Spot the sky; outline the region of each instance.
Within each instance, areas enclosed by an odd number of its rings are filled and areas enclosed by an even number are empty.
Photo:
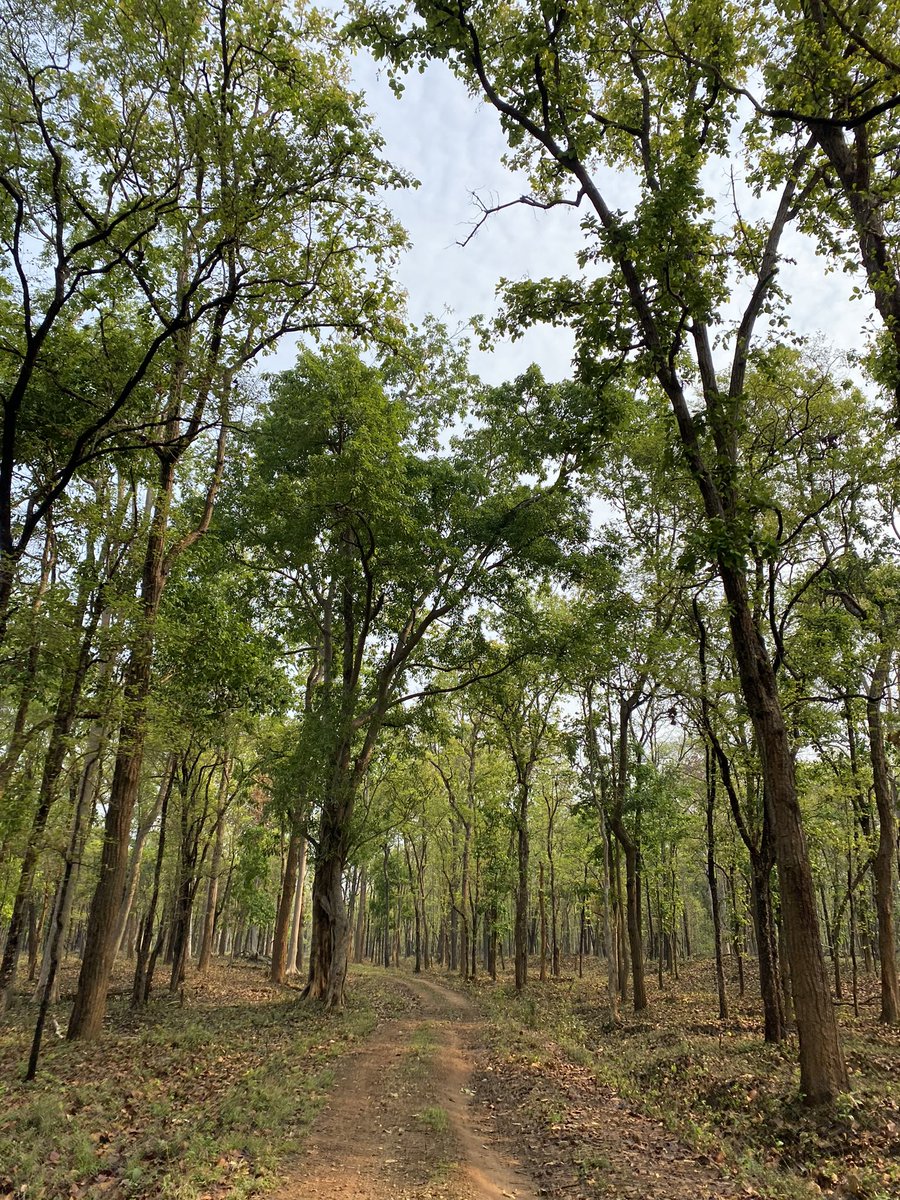
[[[443,315],[452,329],[477,315],[497,312],[496,287],[501,278],[515,280],[576,273],[575,254],[583,244],[578,212],[568,207],[546,212],[518,206],[490,217],[464,248],[461,244],[479,215],[473,192],[488,203],[507,202],[527,192],[527,182],[501,164],[505,143],[494,111],[467,92],[442,64],[406,76],[404,96],[396,99],[381,68],[364,52],[353,58],[353,85],[362,92],[386,142],[385,157],[420,180],[419,188],[390,194],[388,203],[408,232],[412,247],[403,257],[398,273],[414,321],[428,314]],[[838,270],[827,274],[809,239],[790,231],[783,246],[795,263],[784,267],[780,278],[792,297],[792,325],[802,333],[821,336],[839,352],[862,347],[861,330],[872,309],[866,300],[849,302],[853,278]],[[550,379],[568,374],[572,355],[572,336],[563,328],[534,329],[519,341],[497,343],[488,354],[474,348],[471,366],[489,383],[517,376],[530,362],[537,362]],[[622,208],[628,203],[629,181],[607,174],[605,185],[615,207],[620,196]],[[720,196],[727,201],[731,183],[723,176]]]

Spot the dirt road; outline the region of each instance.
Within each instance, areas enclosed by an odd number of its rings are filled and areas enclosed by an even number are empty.
[[[393,982],[410,994],[409,1017],[384,1021],[368,1039],[340,1062],[332,1092],[283,1185],[269,1200],[536,1200],[540,1197],[565,1197],[569,1200],[731,1200],[762,1195],[729,1179],[707,1159],[696,1157],[658,1122],[637,1114],[613,1092],[599,1085],[589,1069],[561,1059],[557,1073],[533,1070],[538,1064],[489,1061],[478,1015],[466,997],[428,977],[394,975]]]
[[[470,1081],[478,1018],[464,997],[429,979],[407,977],[402,984],[412,992],[414,1014],[409,1019],[385,1021],[375,1035],[342,1061],[329,1101],[317,1119],[301,1157],[273,1200],[453,1200],[537,1200],[538,1195],[518,1164],[511,1159],[474,1105]]]

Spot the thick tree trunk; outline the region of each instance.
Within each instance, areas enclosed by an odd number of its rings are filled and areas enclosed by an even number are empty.
[[[776,860],[778,865],[786,946],[791,968],[792,987],[800,1049],[801,1089],[811,1104],[828,1102],[847,1089],[849,1085],[820,937],[813,880],[797,794],[793,756],[781,708],[774,669],[753,618],[744,577],[723,554],[718,565],[729,606],[729,619],[742,690],[753,726],[762,767],[765,799],[771,815]]]
[[[321,1001],[327,1008],[341,1010],[344,1002],[344,990],[348,960],[349,929],[342,887],[342,867],[338,857],[331,855],[325,858],[317,856],[312,892],[312,928],[310,958],[310,975],[306,993],[310,999]]]
[[[879,840],[874,862],[874,875],[881,985],[881,1002],[880,1021],[894,1025],[900,1016],[900,1006],[894,924],[894,866],[896,847],[895,799],[886,756],[881,711],[882,700],[893,653],[892,647],[886,646],[881,650],[867,696],[867,716],[875,798],[879,820]]]
[[[616,820],[613,824],[614,831],[624,852],[626,872],[626,922],[631,964],[633,995],[633,1009],[636,1014],[648,1008],[640,920],[640,899],[638,877],[638,848],[620,820]]]
[[[347,841],[354,797],[345,771],[338,765],[335,770],[336,779],[322,806],[311,899],[312,920],[309,977],[303,996],[323,1003],[327,1009],[343,1009],[345,983],[349,960],[350,928],[344,899],[342,879],[348,852]]]
[[[168,460],[163,467],[144,561],[141,596],[141,623],[126,666],[124,691],[125,713],[120,729],[113,779],[107,810],[99,878],[88,916],[85,951],[67,1034],[69,1040],[97,1037],[102,1027],[114,957],[116,920],[125,885],[132,816],[139,788],[146,735],[146,713],[151,681],[156,622],[165,582],[165,541],[175,476],[174,463]]]

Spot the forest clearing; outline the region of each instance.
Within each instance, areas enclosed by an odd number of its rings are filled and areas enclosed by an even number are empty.
[[[39,1085],[6,1084],[0,1126],[3,1196],[74,1197],[270,1197],[274,1200],[391,1199],[495,1200],[549,1196],[630,1200],[797,1200],[809,1197],[894,1197],[900,1188],[900,1080],[895,1069],[899,1035],[873,1020],[870,979],[864,1017],[844,1023],[855,1102],[827,1115],[804,1110],[796,1098],[792,1050],[762,1046],[748,1003],[728,1021],[717,1020],[714,981],[706,965],[692,964],[655,999],[656,1017],[610,1030],[597,995],[602,983],[596,968],[537,986],[527,1002],[516,1000],[510,982],[472,981],[467,987],[443,971],[421,975],[373,966],[354,969],[349,1010],[333,1019],[296,1002],[295,991],[271,986],[262,963],[218,962],[205,983],[187,989],[183,998],[157,1000],[138,1017],[114,999],[111,1026],[102,1046],[53,1041]],[[17,1020],[0,1044],[3,1078],[13,1080],[29,1033]]]
[[[896,907],[900,868],[900,15],[896,0],[345,0],[0,0],[0,1200],[271,1197],[275,1200],[592,1197],[626,1200],[900,1200],[900,985]]]

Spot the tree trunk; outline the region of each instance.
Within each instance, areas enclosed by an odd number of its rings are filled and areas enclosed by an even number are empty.
[[[301,834],[295,825],[290,835],[286,862],[276,917],[270,971],[270,981],[276,984],[284,983],[288,962],[288,945],[290,934],[291,917],[298,883]]]
[[[342,876],[347,857],[346,841],[352,809],[352,797],[335,789],[326,798],[322,808],[311,901],[312,919],[309,980],[303,994],[310,999],[322,1002],[327,1009],[343,1009],[346,975],[348,966],[350,929],[343,895]]]
[[[210,965],[215,936],[218,894],[224,845],[226,800],[230,772],[228,759],[226,758],[220,783],[219,801],[217,807],[217,823],[208,883],[201,942],[198,960],[197,970],[200,975],[206,974]]]
[[[89,766],[86,765],[77,793],[69,841],[65,857],[63,875],[58,891],[57,902],[46,950],[46,971],[42,970],[39,986],[40,996],[39,1010],[33,1037],[26,1077],[29,1082],[35,1078],[46,1020],[56,987],[59,964],[61,960],[68,914],[66,899],[73,891],[73,874],[81,851],[90,784]]]
[[[790,962],[794,1005],[800,1048],[801,1090],[811,1104],[829,1102],[850,1086],[841,1045],[820,936],[812,874],[797,794],[793,756],[781,708],[774,669],[753,617],[744,576],[722,552],[719,557],[719,570],[729,607],[729,622],[742,690],[752,722],[764,780],[764,796],[771,815],[787,952]]]
[[[857,935],[856,902],[852,881],[851,864],[848,863],[849,945],[851,961],[851,981],[854,1016],[859,1018],[858,975],[857,950],[856,951]]]
[[[41,659],[41,644],[33,625],[32,634],[24,664],[18,681],[20,685],[16,714],[6,750],[0,762],[0,802],[4,798],[8,785],[19,760],[35,731],[27,727],[27,719],[37,684],[38,669]],[[36,619],[42,608],[56,560],[55,538],[52,526],[48,520],[41,561],[40,576],[31,608],[32,622]],[[11,588],[17,565],[0,551],[0,586]],[[0,642],[5,639],[5,625],[9,595],[7,591],[2,610],[2,630]]]
[[[463,847],[461,865],[459,911],[461,923],[461,940],[459,958],[459,970],[462,977],[467,978],[469,974],[471,933],[468,911],[469,904],[470,874],[471,822],[466,820],[463,823]]]
[[[48,818],[57,797],[57,790],[86,676],[90,665],[90,656],[102,607],[98,591],[89,607],[86,594],[77,608],[79,627],[87,614],[87,625],[80,629],[81,636],[76,657],[64,672],[60,686],[38,794],[38,801],[21,866],[19,880],[0,967],[0,1013],[4,1010],[14,983],[24,918],[27,905],[31,899],[32,886]],[[36,956],[36,941],[31,949]]]
[[[893,653],[893,647],[885,646],[881,650],[867,696],[867,716],[875,798],[879,821],[879,840],[874,862],[874,875],[881,985],[881,1002],[880,1019],[883,1023],[896,1024],[900,1015],[900,1007],[894,925],[894,861],[896,850],[896,826],[894,794],[886,757],[881,711],[882,700]]]
[[[160,891],[166,840],[168,805],[174,783],[174,770],[169,776],[167,789],[164,795],[160,817],[160,829],[151,895],[141,932],[138,939],[136,958],[131,1000],[131,1008],[136,1009],[142,1007],[148,999],[151,979],[150,964],[153,930]]]
[[[538,895],[540,930],[540,967],[539,976],[541,983],[546,980],[548,928],[547,923],[544,884],[544,865],[542,860],[539,864],[539,890]]]
[[[778,943],[773,910],[771,887],[771,863],[761,856],[755,856],[751,862],[755,928],[757,942],[761,995],[764,1019],[764,1041],[775,1044],[782,1041],[786,1035],[783,999],[778,961]]]
[[[707,801],[706,806],[707,876],[709,889],[713,923],[715,962],[719,1015],[720,1019],[724,1020],[728,1018],[728,1008],[722,945],[721,911],[715,857],[715,841],[714,814],[716,798],[716,772],[714,756],[707,746],[706,759]]]
[[[306,837],[301,837],[300,858],[292,921],[291,937],[288,952],[287,974],[295,974],[302,971],[302,953],[305,906],[305,890],[307,870],[308,843]],[[363,919],[363,930],[365,921],[365,872],[363,869],[361,886],[360,909]]]
[[[139,824],[130,854],[126,887],[118,915],[115,936],[114,959],[118,957],[140,878],[143,852],[146,840],[161,810],[163,796],[168,785],[167,777],[175,770],[176,757],[173,752],[167,760],[153,807],[146,819]]]
[[[37,990],[42,992],[50,975],[51,967],[50,945],[56,929],[60,925],[58,952],[61,960],[64,953],[84,849],[92,823],[100,791],[102,758],[109,732],[107,722],[103,719],[92,722],[85,742],[83,765],[78,783],[69,786],[73,796],[73,820],[70,848],[72,856],[71,871],[64,870],[54,905],[50,933],[47,938]],[[98,695],[111,676],[114,660],[110,657],[101,662],[97,690]],[[49,995],[48,1004],[56,1003],[59,984],[57,971]],[[111,623],[111,612],[106,608],[100,618],[100,629],[106,631]]]
[[[621,849],[617,844],[615,858],[615,884],[616,890],[615,899],[617,953],[619,967],[618,978],[618,984],[619,996],[624,1004],[628,998],[628,982],[630,975],[630,955],[628,945],[625,914],[626,904],[623,896],[621,874]]]
[[[551,919],[550,923],[551,973],[554,978],[560,978],[560,952],[558,936],[558,900],[556,884],[555,862],[553,854],[552,835],[553,826],[552,821],[548,824],[547,847],[549,870],[550,906]]]
[[[139,787],[146,735],[146,719],[152,672],[152,662],[156,622],[165,582],[165,541],[175,476],[174,461],[166,460],[161,468],[160,481],[144,562],[141,595],[141,622],[126,666],[124,690],[125,715],[121,724],[111,790],[107,810],[98,884],[92,899],[87,924],[85,952],[67,1034],[69,1040],[99,1036],[105,1015],[108,989],[113,965],[116,920],[125,882],[132,815]]]
[[[527,984],[528,946],[528,879],[529,861],[528,804],[529,794],[527,785],[520,783],[517,816],[517,879],[514,927],[515,987],[517,992],[521,992]]]
[[[633,995],[633,1008],[635,1013],[643,1012],[648,1007],[640,923],[640,902],[638,880],[638,850],[621,821],[617,819],[612,826],[624,852],[626,872],[626,922],[631,964]]]
[[[361,870],[359,907],[357,917],[354,945],[354,962],[363,963],[365,948],[366,907],[367,899],[367,873],[365,863]]]
[[[618,965],[617,940],[614,923],[615,919],[611,899],[612,877],[612,868],[610,838],[603,806],[599,805],[600,833],[603,848],[603,874],[602,879],[604,940],[606,945],[607,967],[607,999],[610,1024],[616,1024],[618,1020]]]

